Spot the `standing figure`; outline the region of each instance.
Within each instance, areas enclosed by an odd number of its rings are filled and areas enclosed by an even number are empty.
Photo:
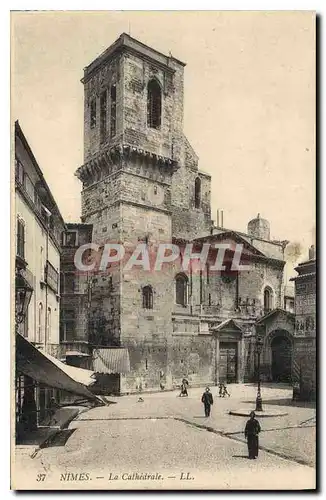
[[[222,397],[223,391],[223,385],[220,381],[219,386],[219,397]]]
[[[229,398],[230,396],[230,395],[225,384],[223,384],[222,387],[222,397],[228,396]]]
[[[188,396],[188,386],[189,384],[187,379],[183,377],[181,387],[180,397],[184,396]]]
[[[205,413],[205,417],[210,417],[211,405],[213,405],[213,397],[208,386],[202,396],[201,400],[204,405]]]
[[[260,423],[256,420],[254,410],[250,414],[250,419],[247,421],[245,429],[245,437],[247,438],[247,442],[249,455],[249,459],[256,459],[258,456],[259,440],[258,435],[261,430]]]

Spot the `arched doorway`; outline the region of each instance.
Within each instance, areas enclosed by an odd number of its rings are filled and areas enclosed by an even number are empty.
[[[291,383],[292,361],[292,343],[288,336],[284,332],[280,331],[278,334],[277,332],[271,342],[272,360],[272,380],[275,382],[284,382]]]

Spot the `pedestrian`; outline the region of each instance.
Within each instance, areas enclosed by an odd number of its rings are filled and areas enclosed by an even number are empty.
[[[204,405],[205,415],[205,417],[210,417],[211,405],[213,405],[213,397],[208,386],[202,396],[201,400]]]
[[[180,397],[187,396],[188,396],[188,386],[189,384],[187,379],[183,377],[181,387]]]
[[[228,396],[229,398],[230,396],[230,395],[225,384],[223,384],[222,387],[222,397]]]
[[[261,430],[260,425],[258,421],[255,417],[256,416],[253,410],[250,414],[250,419],[247,421],[245,429],[245,436],[247,440],[249,459],[255,459],[258,457],[259,441],[258,435]]]
[[[220,381],[219,386],[219,397],[222,397],[223,391],[223,385]]]

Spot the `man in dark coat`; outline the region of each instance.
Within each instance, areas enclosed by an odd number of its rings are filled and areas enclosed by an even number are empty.
[[[205,413],[205,417],[209,417],[210,415],[211,405],[213,405],[213,397],[208,386],[202,396],[202,398],[201,400],[204,405]]]
[[[245,437],[247,438],[247,442],[249,455],[249,459],[257,459],[258,455],[259,440],[258,435],[261,430],[260,423],[256,420],[254,410],[250,414],[250,419],[247,421],[245,429]]]

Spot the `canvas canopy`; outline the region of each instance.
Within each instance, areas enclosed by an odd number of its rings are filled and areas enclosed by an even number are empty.
[[[130,366],[129,353],[126,348],[115,348],[102,348],[94,349],[93,354],[93,367],[94,371],[98,373],[111,374],[120,374],[126,373],[130,371]]]
[[[30,377],[37,382],[55,388],[64,390],[84,397],[91,400],[97,401],[97,397],[87,389],[86,384],[90,386],[90,380],[94,381],[90,375],[89,370],[85,370],[86,374],[81,375],[80,369],[66,365],[49,355],[44,353],[35,347],[27,340],[19,334],[16,334],[16,372]]]

